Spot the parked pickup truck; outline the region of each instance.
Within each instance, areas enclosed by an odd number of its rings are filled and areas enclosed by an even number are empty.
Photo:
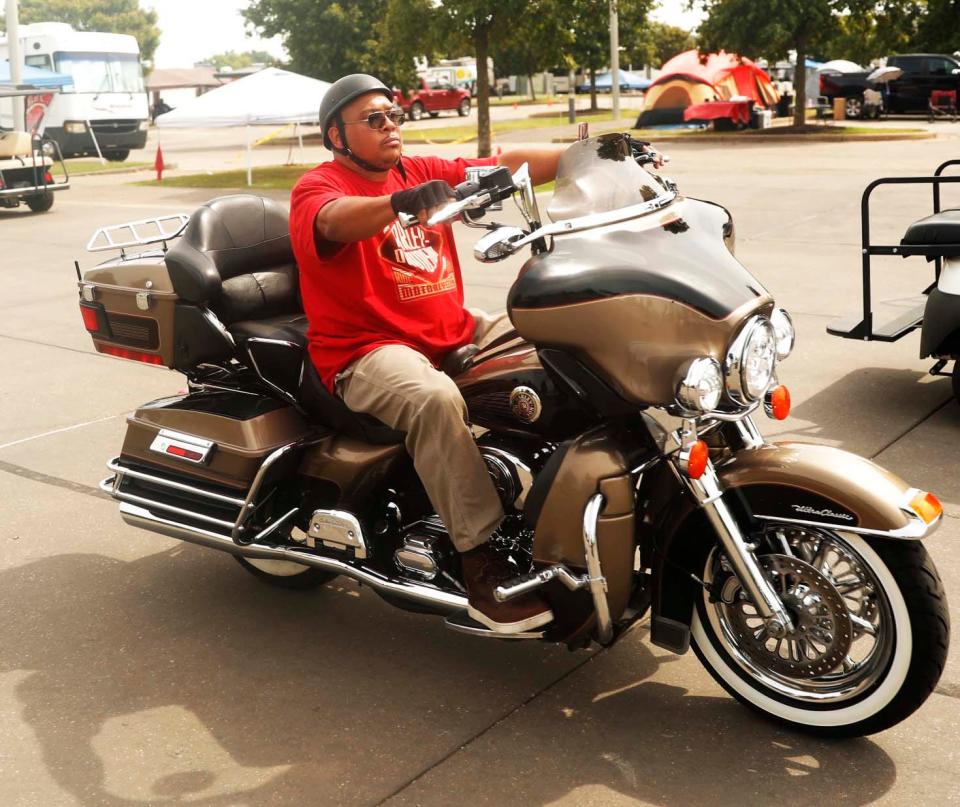
[[[442,80],[433,80],[421,79],[421,88],[407,92],[395,88],[395,100],[413,121],[421,120],[425,112],[434,118],[443,110],[454,110],[461,116],[468,116],[471,106],[471,97],[469,91],[454,86]]]
[[[949,90],[960,91],[960,62],[955,57],[941,54],[904,54],[888,57],[885,66],[899,68],[904,72],[899,78],[884,84],[874,84],[866,79],[873,71],[837,74],[826,73],[820,74],[820,94],[831,100],[840,97],[845,98],[845,110],[847,118],[860,118],[865,114],[864,91],[868,89],[878,90],[882,93],[884,111],[894,113],[927,112],[932,90]]]

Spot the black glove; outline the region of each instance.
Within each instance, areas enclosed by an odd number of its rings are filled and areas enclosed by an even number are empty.
[[[408,189],[397,191],[391,195],[391,205],[395,214],[406,213],[416,217],[420,212],[442,206],[456,198],[453,190],[449,184],[442,180],[432,180]]]

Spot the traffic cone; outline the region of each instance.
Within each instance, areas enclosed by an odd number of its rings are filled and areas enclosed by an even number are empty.
[[[157,175],[157,180],[158,182],[162,180],[162,176],[165,165],[160,144],[158,142],[155,158],[154,165]]]

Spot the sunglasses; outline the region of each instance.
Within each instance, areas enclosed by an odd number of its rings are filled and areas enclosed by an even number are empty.
[[[354,121],[344,121],[345,125],[366,123],[370,129],[377,130],[381,129],[385,126],[388,119],[396,126],[399,127],[405,122],[406,116],[403,110],[397,106],[385,111],[376,111],[369,114],[365,119]]]

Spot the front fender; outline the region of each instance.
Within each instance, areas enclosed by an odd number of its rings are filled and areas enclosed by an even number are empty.
[[[716,468],[725,495],[747,521],[804,525],[894,539],[921,539],[932,533],[943,519],[938,507],[925,511],[929,522],[910,503],[925,495],[885,469],[865,458],[828,446],[788,442],[742,451]],[[693,603],[701,590],[690,575],[700,575],[707,555],[716,540],[702,511],[676,485],[676,478],[661,468],[646,479],[637,499],[652,506],[639,523],[650,552],[648,559],[652,572],[652,607],[651,636],[653,643],[681,654],[687,650]]]
[[[939,526],[942,516],[939,512],[928,523],[911,504],[920,492],[894,474],[865,458],[833,447],[811,444],[786,442],[765,445],[757,449],[743,451],[717,469],[723,489],[737,492],[751,514],[759,520],[809,525],[893,538],[923,539]]]

